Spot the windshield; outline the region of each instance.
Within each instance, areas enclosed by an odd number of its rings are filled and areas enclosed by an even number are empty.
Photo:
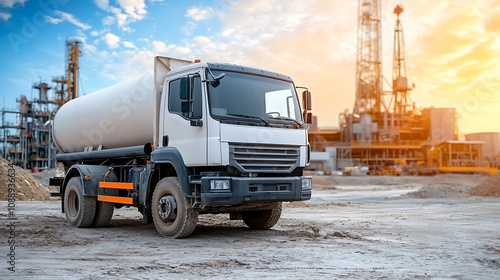
[[[225,72],[225,77],[217,82],[207,82],[210,110],[212,117],[221,121],[235,122],[235,119],[238,124],[253,123],[259,123],[263,125],[272,126],[301,127],[301,117],[300,110],[293,83],[266,77],[234,72],[224,71],[211,71],[215,77]],[[208,80],[212,79],[212,74],[207,71]]]

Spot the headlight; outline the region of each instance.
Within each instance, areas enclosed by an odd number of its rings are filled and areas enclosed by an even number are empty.
[[[310,178],[302,178],[302,190],[311,190],[312,188],[312,179]]]
[[[225,179],[226,180],[211,180],[210,183],[210,190],[213,191],[226,191],[230,190],[230,185],[229,180]]]

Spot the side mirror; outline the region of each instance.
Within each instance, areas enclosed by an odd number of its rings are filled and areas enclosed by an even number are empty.
[[[311,93],[307,88],[303,88],[306,89],[302,92],[303,114],[303,118],[304,122],[308,124],[312,124],[312,113],[309,111],[312,110],[312,100]]]
[[[312,122],[313,116],[311,112],[306,112],[305,110],[304,115],[304,122],[308,124],[312,124]]]
[[[302,98],[304,109],[308,111],[312,110],[311,96],[311,92],[310,91],[306,89],[306,90],[302,92]]]

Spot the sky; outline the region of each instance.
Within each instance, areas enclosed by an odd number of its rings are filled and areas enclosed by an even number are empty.
[[[152,70],[154,55],[160,55],[192,60],[235,63],[278,72],[291,76],[297,86],[307,86],[313,95],[313,113],[318,116],[319,127],[338,127],[338,113],[353,109],[355,94],[356,41],[358,1],[332,0],[187,0],[183,1],[163,0],[0,0],[0,91],[2,108],[17,108],[16,98],[25,95],[30,99],[37,98],[31,87],[34,82],[43,81],[51,84],[52,77],[65,75],[65,40],[77,38],[84,43],[79,68],[80,77],[79,88],[80,94],[87,94]],[[488,132],[500,131],[500,38],[500,0],[408,0],[388,1],[382,0],[382,13],[383,75],[388,80],[392,79],[392,55],[395,20],[393,9],[396,4],[401,4],[405,10],[400,16],[405,36],[405,49],[409,80],[416,85],[410,95],[418,108],[433,107],[454,107],[458,111],[459,133]],[[385,82],[383,90],[391,90]]]

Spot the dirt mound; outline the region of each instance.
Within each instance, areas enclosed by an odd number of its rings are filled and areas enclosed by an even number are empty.
[[[0,200],[8,200],[8,190],[9,178],[9,174],[14,174],[15,184],[17,185],[16,196],[16,200],[40,200],[44,201],[49,199],[49,190],[43,185],[39,181],[35,180],[31,174],[27,171],[19,167],[15,166],[13,171],[9,172],[10,167],[8,161],[0,157]]]
[[[414,198],[444,198],[461,197],[468,196],[470,191],[473,186],[456,185],[440,184],[432,184],[430,185],[426,185],[419,189],[418,191],[409,193],[404,196]]]
[[[494,175],[486,179],[481,183],[470,190],[470,195],[479,196],[500,197],[500,173],[495,175]]]

